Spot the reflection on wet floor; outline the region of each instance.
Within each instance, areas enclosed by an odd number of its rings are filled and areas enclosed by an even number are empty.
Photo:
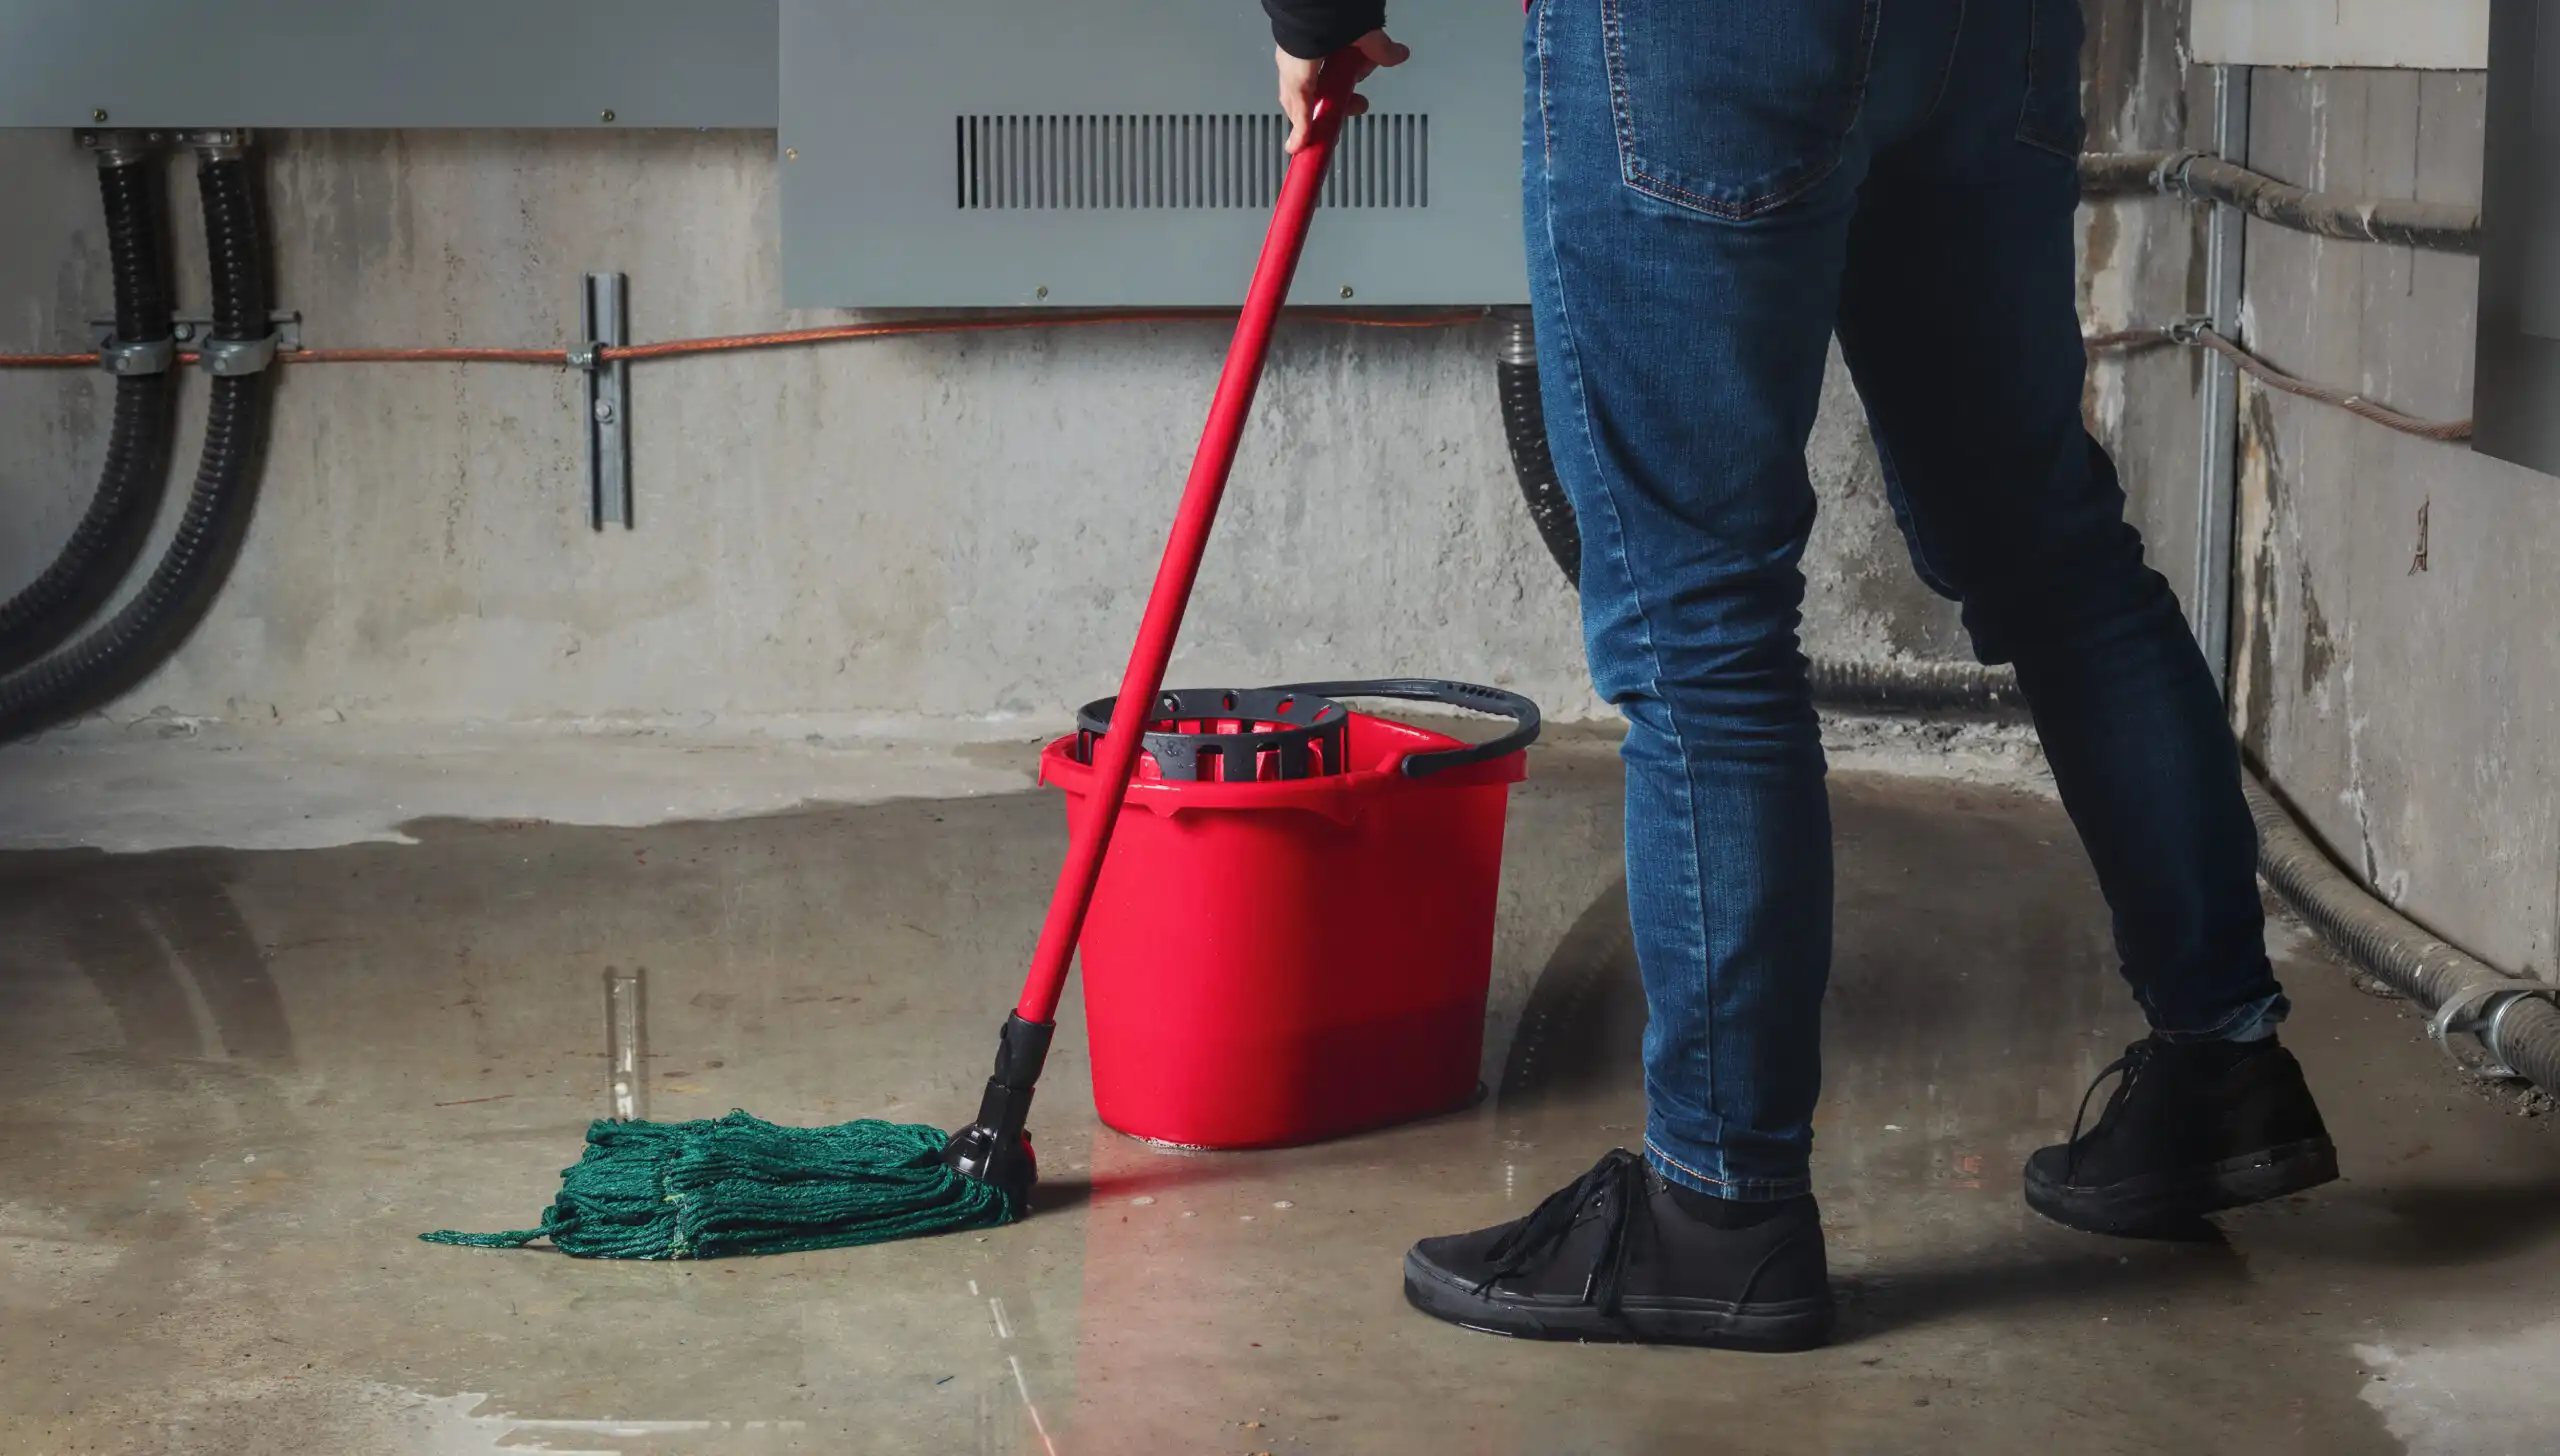
[[[2300,1049],[2341,1140],[2347,1183],[2226,1221],[2227,1240],[2193,1247],[2110,1243],[2043,1226],[2017,1199],[2019,1161],[2065,1127],[2086,1080],[2139,1030],[2107,954],[2105,913],[2056,806],[1994,789],[1849,776],[1836,780],[1841,905],[1817,1171],[1848,1311],[1838,1347],[1784,1358],[1508,1343],[1432,1324],[1402,1307],[1396,1261],[1411,1238],[1512,1216],[1641,1127],[1641,1004],[1624,919],[1615,762],[1594,746],[1544,750],[1514,804],[1481,1105],[1451,1117],[1318,1146],[1252,1154],[1175,1154],[1098,1126],[1072,997],[1034,1119],[1047,1179],[1040,1216],[1008,1230],[829,1253],[663,1266],[423,1246],[421,1228],[524,1226],[609,1100],[616,1025],[650,1116],[888,1117],[950,1125],[969,1114],[1064,838],[1057,804],[1033,793],[617,830],[444,822],[412,826],[419,843],[283,853],[0,855],[0,1450],[949,1452],[2506,1450],[2431,1437],[2545,1429],[2560,1408],[2530,1379],[2464,1393],[2463,1371],[2547,1367],[2560,1350],[2560,1143],[2441,1070],[2405,1008],[2362,996],[2306,946],[2285,953]],[[642,994],[609,1014],[608,966]]]

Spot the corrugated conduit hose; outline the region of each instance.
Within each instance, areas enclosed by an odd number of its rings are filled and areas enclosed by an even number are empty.
[[[256,459],[265,424],[266,372],[213,377],[204,444],[192,490],[173,538],[139,592],[85,639],[0,678],[0,740],[18,738],[104,701],[137,683],[185,641],[219,591],[250,521],[256,492]],[[270,333],[265,259],[247,161],[236,146],[206,151],[199,173],[212,291],[213,344],[262,340]]]
[[[91,502],[58,555],[36,580],[0,604],[0,674],[33,662],[69,638],[114,594],[146,544],[165,491],[175,424],[174,380],[165,365],[155,373],[118,374],[106,458]],[[174,347],[171,296],[157,158],[146,151],[107,147],[99,152],[99,175],[113,279],[116,345],[159,345],[164,356]]]

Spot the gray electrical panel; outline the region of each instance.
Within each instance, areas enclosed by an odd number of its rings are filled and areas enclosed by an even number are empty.
[[[190,128],[772,127],[776,120],[777,0],[0,0],[0,126]]]
[[[2547,473],[2560,474],[2560,0],[2493,0],[2483,193],[2483,232],[2475,382],[2475,450]]]
[[[778,127],[785,302],[795,306],[1225,306],[1239,302],[1283,167],[1268,23],[1250,0],[91,0],[0,0],[0,127]],[[1515,303],[1526,294],[1519,220],[1520,12],[1507,0],[1396,0],[1393,28],[1417,56],[1367,85],[1374,112],[1349,123],[1291,301],[1362,306]]]
[[[1267,20],[1251,0],[1123,0],[1110,4],[1022,0],[783,0],[781,19],[781,209],[786,302],[796,306],[1216,306],[1240,301],[1278,183],[1283,158]],[[1413,61],[1366,84],[1373,112],[1350,123],[1290,301],[1338,306],[1519,302],[1526,292],[1520,221],[1520,12],[1504,0],[1398,0],[1391,28],[1416,51]]]

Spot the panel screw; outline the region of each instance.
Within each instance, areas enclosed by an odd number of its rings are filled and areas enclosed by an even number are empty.
[[[785,154],[787,160],[797,161],[799,157],[799,153],[796,147],[786,148]]]
[[[1340,292],[1340,297],[1344,299],[1351,299],[1354,295],[1354,290],[1352,286],[1346,284],[1341,287]]]
[[[1047,285],[1040,285],[1035,290],[1035,298],[1044,299],[1048,297],[1050,291]]]
[[[95,108],[92,112],[92,123],[106,123],[109,119],[109,112],[103,108]]]
[[[616,112],[608,107],[601,112],[601,122],[606,123],[613,123],[616,119]]]

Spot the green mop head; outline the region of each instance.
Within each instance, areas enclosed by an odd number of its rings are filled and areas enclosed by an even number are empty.
[[[560,1191],[536,1228],[479,1234],[442,1229],[419,1236],[429,1243],[511,1249],[547,1237],[558,1251],[577,1257],[659,1260],[814,1250],[1001,1225],[1026,1214],[1037,1170],[1024,1125],[1054,1025],[1008,1017],[977,1121],[950,1138],[931,1126],[864,1120],[816,1128],[779,1126],[738,1110],[718,1119],[670,1123],[600,1120],[590,1124],[581,1160],[563,1171]]]
[[[946,1135],[933,1127],[867,1120],[816,1128],[786,1127],[737,1111],[717,1119],[670,1123],[598,1121],[590,1126],[582,1159],[563,1171],[561,1190],[536,1228],[480,1234],[443,1230],[420,1235],[427,1242],[490,1248],[517,1247],[547,1236],[558,1251],[578,1257],[660,1260],[812,1250],[1004,1224],[1020,1213],[1006,1193],[945,1163]]]

